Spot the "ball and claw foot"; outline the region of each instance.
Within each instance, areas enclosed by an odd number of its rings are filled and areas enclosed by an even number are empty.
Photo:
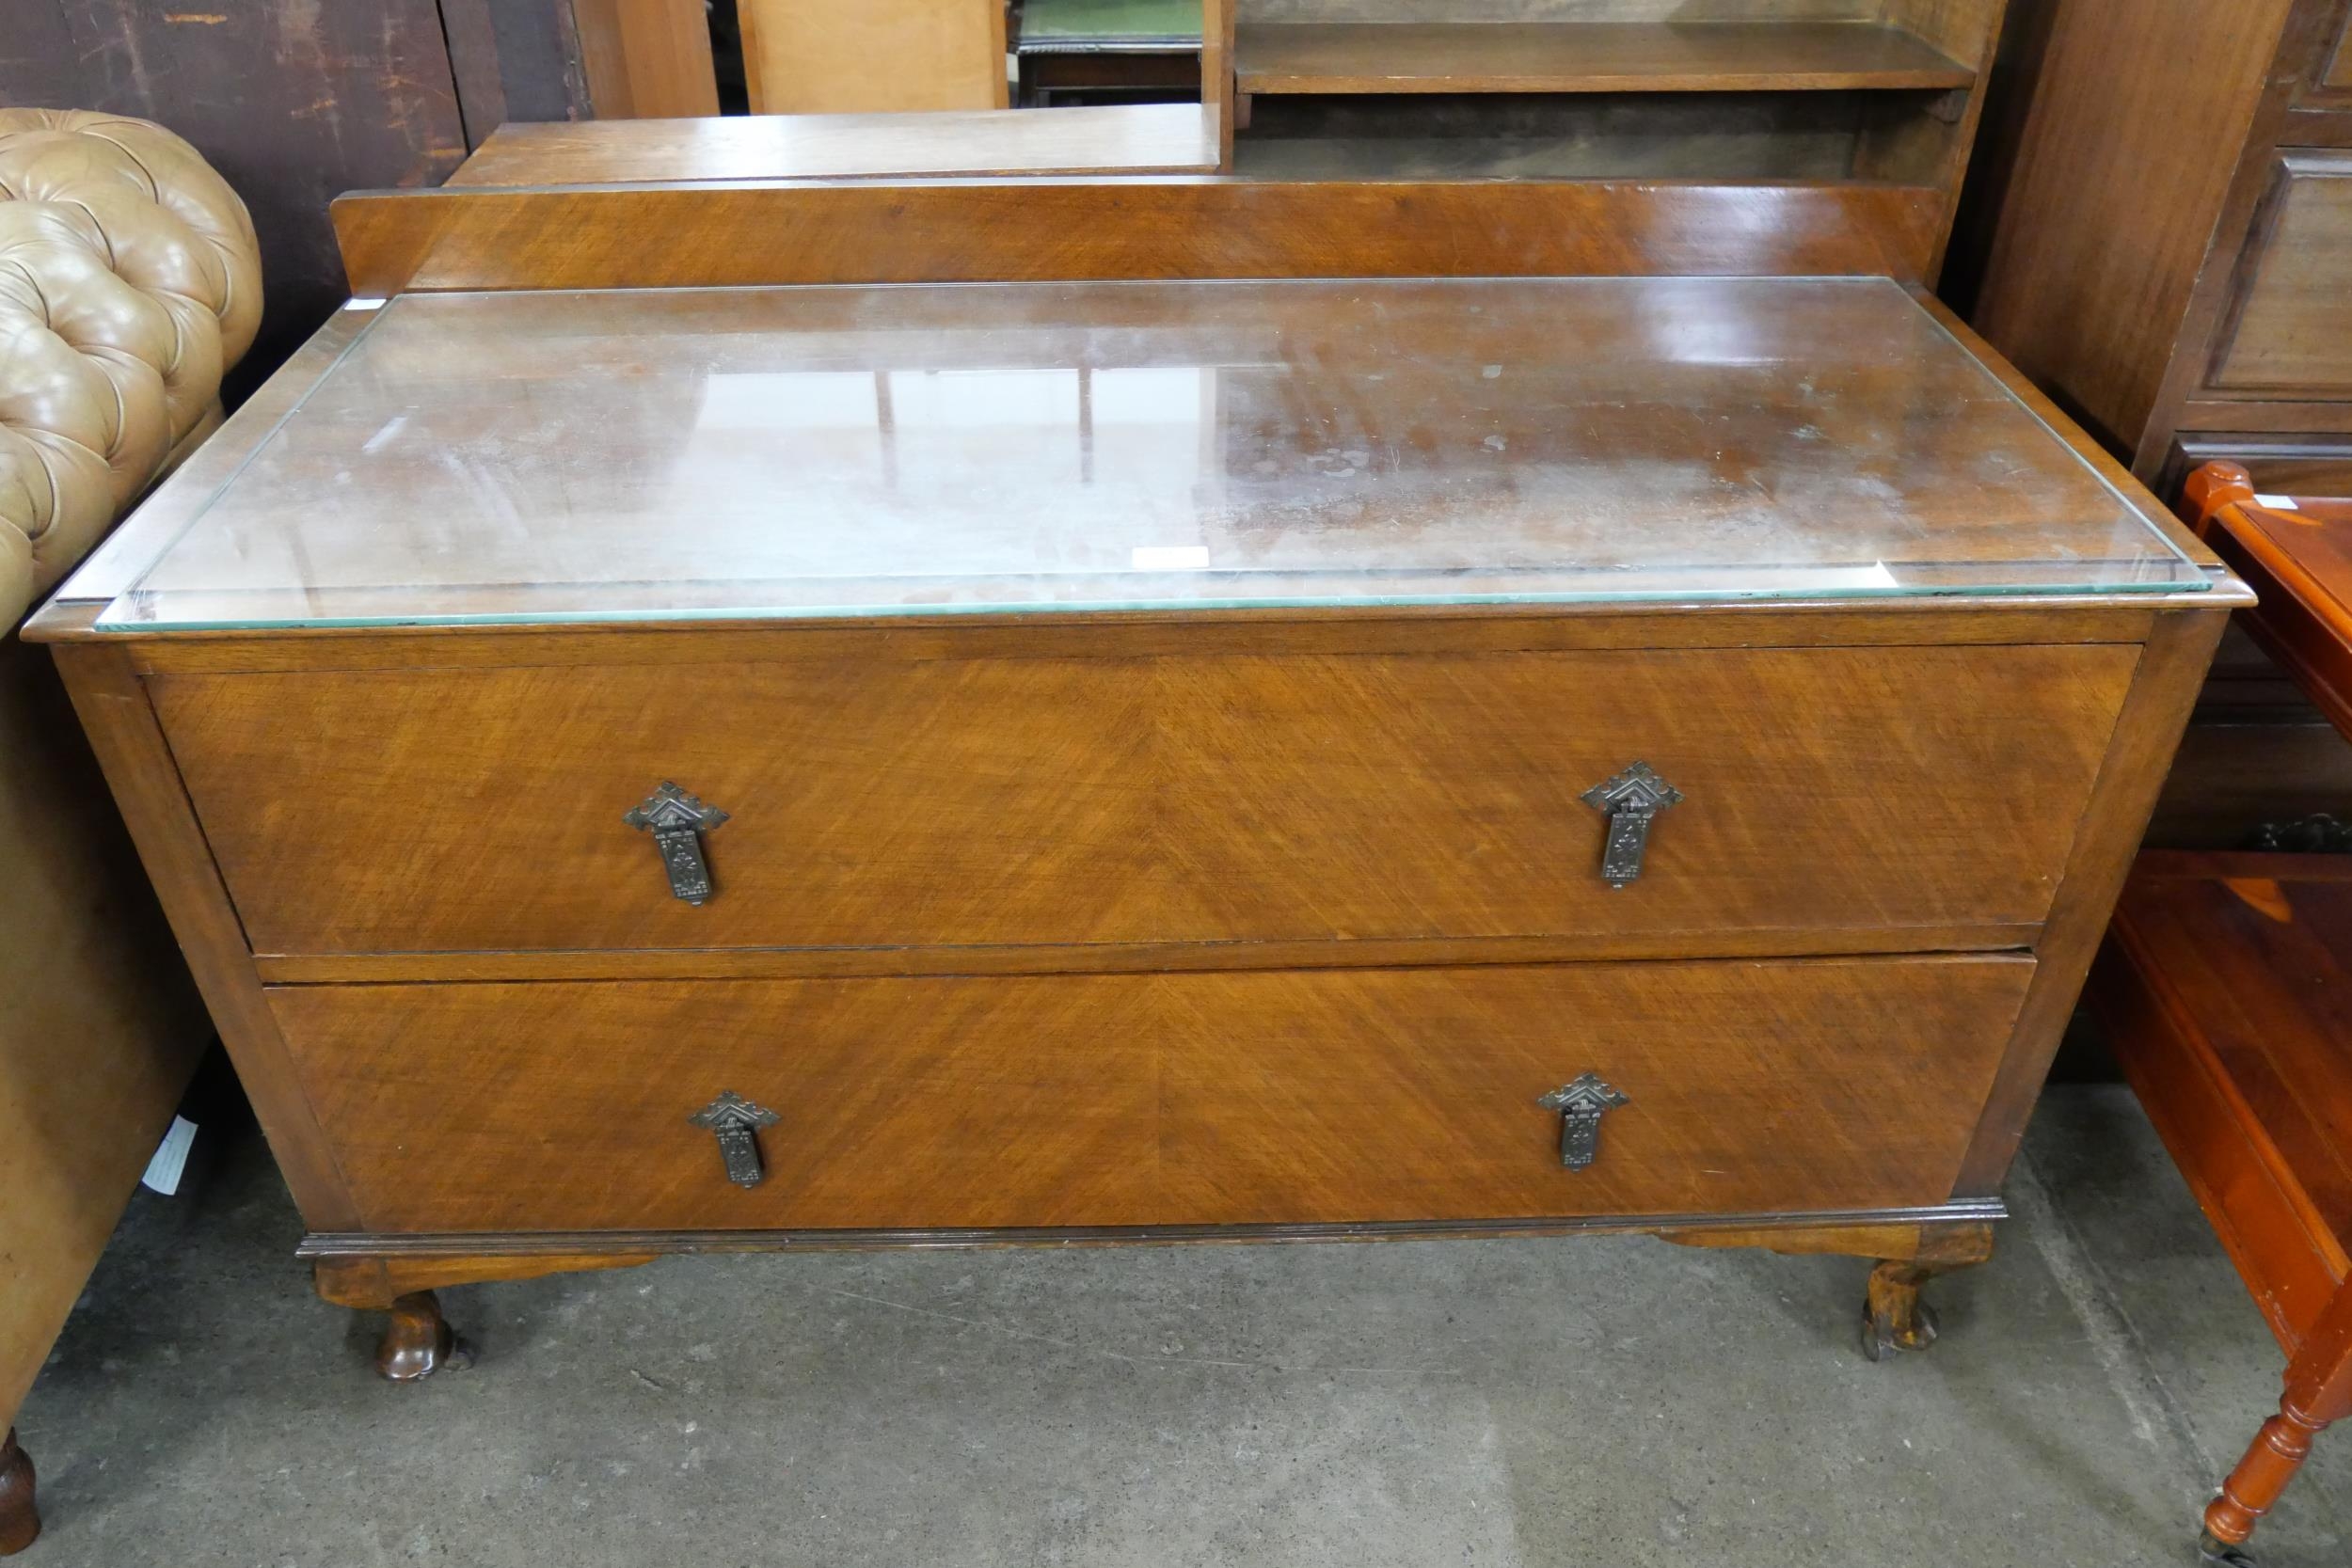
[[[1898,1352],[1925,1352],[1937,1338],[1938,1323],[1932,1309],[1919,1298],[1920,1287],[1933,1271],[1905,1262],[1881,1262],[1870,1275],[1861,1326],[1862,1350],[1871,1363],[1885,1361]]]
[[[2222,1542],[2208,1530],[2201,1530],[2198,1545],[2198,1560],[2201,1568],[2256,1568],[2257,1560],[2246,1547]]]
[[[397,1382],[416,1382],[442,1370],[458,1370],[472,1365],[473,1349],[454,1333],[442,1315],[436,1295],[428,1291],[401,1295],[390,1304],[390,1320],[377,1354],[376,1366],[380,1376]]]
[[[41,1530],[37,1508],[35,1470],[29,1458],[18,1446],[13,1429],[0,1442],[0,1556],[10,1556],[30,1547]]]

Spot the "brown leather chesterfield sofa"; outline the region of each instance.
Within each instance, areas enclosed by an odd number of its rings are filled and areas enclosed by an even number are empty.
[[[211,1031],[46,655],[15,635],[26,610],[96,545],[114,521],[220,420],[219,378],[250,345],[261,311],[258,245],[244,204],[184,140],[146,121],[87,113],[0,108],[0,1556],[24,1548],[39,1531],[31,1465],[17,1446],[12,1421],[184,1089]]]

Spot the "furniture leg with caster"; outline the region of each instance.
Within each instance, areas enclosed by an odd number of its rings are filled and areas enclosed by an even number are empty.
[[[36,1474],[31,1461],[20,1447],[12,1428],[0,1442],[0,1557],[20,1553],[32,1544],[41,1531],[36,1496]]]
[[[641,1265],[653,1255],[620,1253],[586,1256],[554,1253],[540,1255],[434,1255],[389,1259],[366,1256],[317,1258],[313,1262],[317,1294],[329,1303],[360,1310],[388,1312],[390,1318],[374,1359],[378,1373],[390,1382],[415,1382],[440,1370],[465,1370],[474,1360],[473,1347],[448,1323],[435,1291],[439,1287]]]
[[[1755,1246],[1788,1254],[1844,1254],[1870,1259],[1876,1263],[1867,1282],[1862,1320],[1862,1348],[1867,1358],[1877,1363],[1898,1351],[1925,1351],[1938,1337],[1935,1314],[1921,1298],[1922,1286],[1937,1275],[1989,1260],[1993,1244],[1991,1225],[1972,1222],[1929,1223],[1915,1225],[1792,1227],[1778,1229],[1668,1230],[1661,1238],[1681,1244],[1704,1246]]]
[[[2238,1565],[2252,1561],[2243,1550],[2260,1520],[2278,1500],[2310,1455],[2315,1437],[2328,1426],[2352,1415],[2352,1284],[2340,1291],[2288,1368],[2279,1413],[2268,1419],[2204,1513],[2200,1541],[2201,1555],[2206,1562]]]
[[[449,1326],[434,1292],[427,1291],[401,1295],[390,1304],[389,1324],[376,1354],[375,1369],[387,1381],[417,1382],[441,1370],[462,1370],[472,1363],[472,1351]]]
[[[2352,856],[2149,852],[2141,856],[2095,972],[2090,995],[2117,1058],[2288,1356],[2282,1400],[2203,1514],[2200,1549],[2205,1563],[2246,1564],[2245,1544],[2301,1466],[2320,1431],[2352,1414],[2352,1289],[2344,1273],[2344,1220],[2328,1202],[2334,1155],[2332,1108],[2345,1090],[2323,1070],[2342,1056],[2328,981],[2342,973],[2337,954],[2352,954],[2352,929],[2342,918],[2340,894],[2352,884]],[[2259,1098],[2242,1092],[2241,1081],[2267,1086]]]

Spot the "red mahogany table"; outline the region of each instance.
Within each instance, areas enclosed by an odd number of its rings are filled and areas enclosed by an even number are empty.
[[[2138,857],[2088,990],[2123,1069],[2289,1357],[2282,1401],[2204,1513],[2201,1553],[2207,1562],[2247,1564],[2246,1542],[2308,1456],[2317,1433],[2352,1411],[2352,858],[2339,854],[2148,852]],[[2352,501],[2257,496],[2244,468],[2215,462],[2192,476],[2185,498],[2199,533],[2261,596],[2243,624],[2347,735],[2352,726]]]

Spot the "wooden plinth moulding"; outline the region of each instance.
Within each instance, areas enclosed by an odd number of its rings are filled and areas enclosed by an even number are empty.
[[[1936,1316],[1921,1297],[1921,1289],[1935,1276],[1989,1260],[1993,1251],[1993,1227],[1988,1221],[1970,1221],[1773,1228],[1711,1228],[1659,1231],[1660,1238],[1678,1244],[1708,1247],[1756,1247],[1790,1255],[1820,1254],[1851,1255],[1874,1259],[1862,1313],[1862,1344],[1865,1354],[1876,1363],[1896,1351],[1925,1351],[1937,1335]]]

